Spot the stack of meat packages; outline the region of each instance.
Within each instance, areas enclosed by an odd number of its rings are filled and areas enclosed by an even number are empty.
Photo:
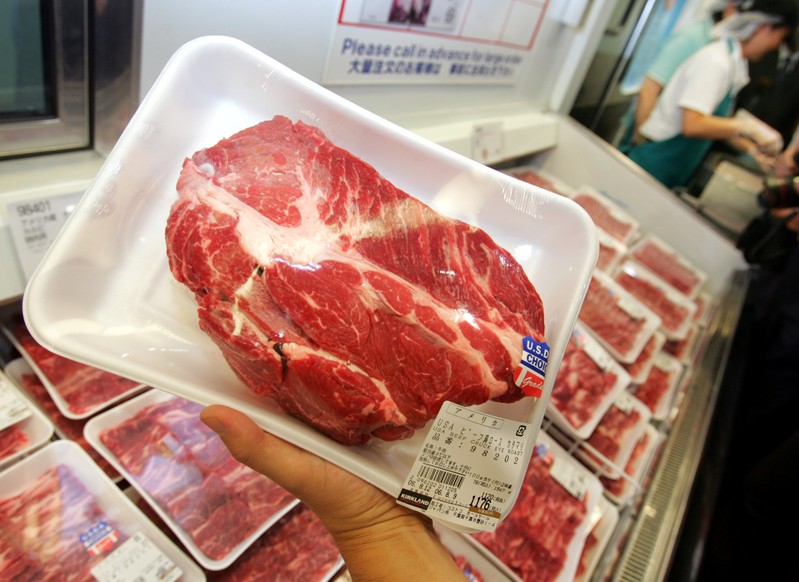
[[[677,390],[695,355],[711,298],[703,290],[707,276],[656,235],[643,232],[638,221],[607,195],[587,186],[571,189],[555,178],[533,168],[517,168],[508,172],[518,178],[567,196],[584,208],[597,226],[599,245],[598,261],[576,324],[566,349],[547,407],[547,431],[600,480],[606,497],[620,508],[632,502],[641,491],[646,472],[662,440],[662,433],[674,415]],[[525,580],[552,580],[558,578],[540,573],[521,577]],[[590,577],[582,564],[580,575]]]

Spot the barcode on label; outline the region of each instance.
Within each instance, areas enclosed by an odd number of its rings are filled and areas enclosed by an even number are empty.
[[[418,474],[419,478],[428,479],[446,485],[458,488],[463,484],[464,476],[426,465],[422,466]]]

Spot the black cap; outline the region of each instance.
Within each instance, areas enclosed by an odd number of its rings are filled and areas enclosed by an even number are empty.
[[[796,45],[796,30],[799,25],[799,0],[745,0],[738,5],[738,9],[742,12],[760,12],[780,19],[775,25],[779,26],[788,26],[789,32],[785,42],[792,50]]]

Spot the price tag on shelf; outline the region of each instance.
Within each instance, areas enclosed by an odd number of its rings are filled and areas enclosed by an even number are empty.
[[[142,533],[138,532],[110,554],[101,562],[91,569],[91,574],[100,582],[173,582],[179,579],[184,572],[166,556]]]
[[[0,431],[19,422],[31,416],[32,411],[12,390],[1,378],[0,381]]]
[[[499,161],[503,158],[503,128],[500,122],[487,123],[474,126],[472,133],[472,158],[480,163],[487,164]]]
[[[537,432],[532,425],[490,415],[446,401],[432,424],[424,443],[397,499],[400,504],[425,514],[459,531],[493,531],[501,519],[510,511],[517,497],[527,468]]]
[[[9,225],[17,256],[26,279],[30,278],[41,259],[58,233],[83,193],[83,191],[72,193],[10,203],[7,206]]]

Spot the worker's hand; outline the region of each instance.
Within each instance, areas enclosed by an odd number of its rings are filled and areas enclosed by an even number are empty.
[[[760,153],[772,157],[777,156],[782,150],[784,144],[781,134],[773,128],[753,115],[743,110],[739,110],[733,120],[739,134],[752,142]]]
[[[781,178],[793,176],[799,174],[799,166],[796,161],[797,145],[787,147],[778,158],[774,170],[775,176]]]
[[[794,232],[799,233],[799,208],[793,207],[795,208],[777,208],[772,210],[772,215],[778,218],[785,218],[794,215],[785,224],[786,228]]]

